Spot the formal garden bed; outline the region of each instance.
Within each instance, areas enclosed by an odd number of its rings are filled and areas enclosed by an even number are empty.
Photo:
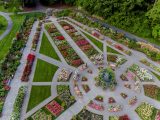
[[[89,88],[88,84],[84,84],[83,82],[82,87],[87,94],[90,90],[90,86]]]
[[[97,102],[91,100],[88,105],[88,107],[89,107],[98,111],[104,111],[104,107],[101,103],[97,103]]]
[[[62,68],[62,69],[58,75],[58,80],[56,81],[61,82],[68,82],[72,74],[72,71],[70,70],[68,70],[64,68]]]
[[[32,50],[34,50],[35,51],[37,47],[37,45],[39,41],[41,33],[42,27],[42,22],[41,20],[38,24],[37,29],[36,27],[36,31],[32,42]]]
[[[85,32],[82,31],[83,34],[96,46],[102,51],[103,51],[103,43],[99,41],[95,38],[89,34]]]
[[[83,119],[88,120],[103,120],[103,116],[101,115],[96,114],[89,111],[84,108],[81,112],[74,116],[73,116],[72,120],[85,120]]]
[[[158,110],[151,105],[147,103],[143,102],[142,104],[141,102],[141,105],[137,107],[135,111],[136,111],[139,116],[142,120],[156,120],[155,117],[156,119],[156,115]]]
[[[99,102],[103,102],[104,101],[104,97],[99,95],[95,97],[95,100]]]
[[[113,54],[107,54],[107,61],[109,65],[112,69],[116,69],[114,68],[118,67],[123,64],[127,61],[124,57]]]
[[[123,55],[121,53],[108,46],[106,47],[107,53],[112,53],[120,55]]]
[[[98,54],[99,52],[85,39],[74,27],[67,23],[63,21],[60,22],[60,23],[65,31],[66,31],[75,42],[77,45],[78,46],[79,46],[82,51],[90,58],[94,55]]]
[[[129,55],[130,57],[132,54],[133,53],[129,50],[128,50],[121,45],[108,40],[107,43],[116,49],[119,50],[125,54]]]
[[[159,87],[156,85],[145,84],[144,86],[143,84],[144,90],[145,95],[153,99],[160,101],[160,87]]]
[[[160,67],[159,67],[155,65],[154,65],[146,60],[147,59],[141,59],[143,60],[139,61],[147,66],[151,67],[151,68],[160,73]]]
[[[109,120],[131,120],[128,115],[123,115],[121,116],[109,116]]]
[[[147,69],[139,67],[138,65],[134,64],[133,65],[129,67],[127,71],[129,71],[135,74],[142,82],[153,81],[153,76],[149,73]],[[135,79],[136,79],[136,78],[135,77]]]
[[[45,27],[52,38],[54,42],[65,59],[68,64],[73,66],[78,67],[84,63],[75,51],[65,39],[57,29],[54,25],[55,24],[47,24]]]
[[[32,69],[33,61],[34,63],[35,55],[33,54],[28,54],[27,58],[27,62],[24,70],[23,73],[22,78],[21,76],[21,81],[28,82],[30,73],[31,73]]]
[[[21,112],[20,114],[22,107],[22,106],[24,99],[26,91],[27,88],[24,86],[23,86],[19,88],[18,95],[17,96],[14,104],[12,113],[11,118],[10,120],[16,120],[20,119],[20,116]]]
[[[152,71],[151,71],[154,76],[160,81],[160,75],[159,75],[156,73]]]

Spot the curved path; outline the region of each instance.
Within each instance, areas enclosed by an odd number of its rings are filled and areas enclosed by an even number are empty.
[[[1,17],[2,16],[7,20],[8,24],[6,31],[0,36],[0,40],[1,40],[7,35],[8,35],[12,28],[13,23],[10,17],[7,13],[1,12],[0,13]]]

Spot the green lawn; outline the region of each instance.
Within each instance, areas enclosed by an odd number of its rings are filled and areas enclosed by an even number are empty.
[[[156,73],[152,71],[153,75],[155,75],[155,78],[156,76],[159,81],[160,81],[160,75],[159,75]]]
[[[12,44],[13,38],[15,38],[17,31],[19,30],[22,23],[24,19],[24,16],[22,15],[13,15],[15,16],[11,16],[13,22],[13,26],[9,34],[4,38],[0,41],[0,50],[1,48],[0,53],[0,62],[3,58],[4,60],[4,58],[7,54],[9,50],[9,48],[10,48]]]
[[[84,32],[82,33],[95,45],[102,51],[103,51],[103,43],[98,41],[98,40],[91,36],[92,35],[87,34]]]
[[[36,82],[51,82],[54,75],[58,68],[58,67],[46,62],[42,60],[38,59],[35,73],[33,81]]]
[[[0,16],[0,35],[4,33],[3,32],[7,29],[7,24],[8,26],[7,20],[2,16]]]
[[[107,48],[107,52],[112,53],[113,53],[117,54],[122,55],[122,54],[108,46],[107,46],[106,50]]]
[[[18,15],[12,15],[11,18],[13,22],[13,25],[11,30],[9,34],[0,41],[0,61],[4,59],[4,58],[7,54],[9,50],[10,46],[11,47],[13,39],[14,38],[16,37],[16,34],[19,30],[24,20],[25,16],[27,16],[27,15],[31,17],[39,17],[43,15],[44,15],[44,13],[36,12],[32,12],[34,13],[30,13]]]
[[[27,111],[29,111],[35,107],[46,99],[51,96],[51,86],[32,86],[31,90],[30,97],[27,109]]]
[[[40,53],[44,54],[44,55],[48,56],[57,60],[61,60],[60,59],[52,46],[47,37],[45,33],[44,32],[42,39],[41,48],[40,49]]]

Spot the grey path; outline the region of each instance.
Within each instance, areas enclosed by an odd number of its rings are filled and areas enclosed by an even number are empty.
[[[0,34],[0,40],[1,40],[7,35],[8,35],[12,28],[13,23],[12,22],[11,18],[10,17],[7,13],[1,12],[0,13],[1,17],[2,16],[7,20],[8,24],[7,29],[5,31],[1,36]]]

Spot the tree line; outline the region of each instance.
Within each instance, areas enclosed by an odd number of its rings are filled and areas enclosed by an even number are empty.
[[[110,23],[110,24],[140,36],[141,37],[152,39],[160,40],[160,0],[40,0],[41,3],[47,5],[51,5],[57,3],[63,3],[73,5],[80,7],[88,12],[93,15],[96,15],[101,17],[106,21],[104,22]],[[23,0],[27,3],[31,3],[31,1],[36,4],[36,0]]]

